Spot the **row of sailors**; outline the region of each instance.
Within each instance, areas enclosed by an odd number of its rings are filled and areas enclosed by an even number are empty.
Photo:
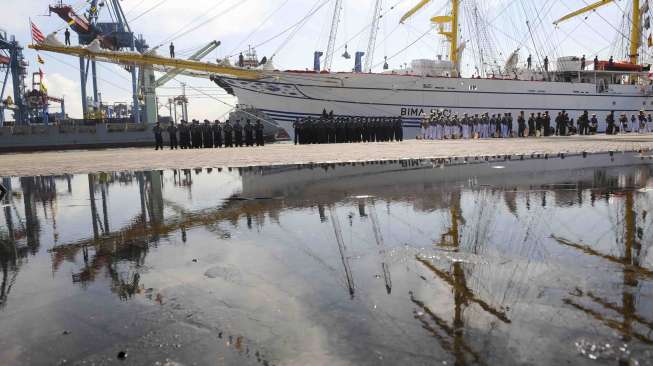
[[[202,125],[198,120],[193,120],[190,124],[183,120],[178,126],[172,122],[165,130],[169,136],[170,149],[215,148],[225,147],[257,146],[264,146],[264,126],[259,119],[253,124],[248,118],[243,126],[238,119],[233,125],[228,120],[222,124],[218,119],[213,123],[206,119]],[[164,130],[158,122],[153,129],[155,137],[156,150],[163,149],[163,136]]]
[[[402,126],[403,122],[401,117],[373,117],[351,116],[340,116],[336,117],[332,114],[318,118],[311,117],[303,118],[299,118],[293,123],[295,144],[316,144],[339,143],[378,142],[403,141],[403,130]]]
[[[486,113],[472,116],[465,114],[460,118],[456,115],[447,116],[442,112],[434,112],[422,120],[421,127],[421,139],[460,139],[502,137],[510,137],[515,136],[513,128],[514,119],[511,113],[493,114]],[[598,120],[595,113],[590,117],[588,112],[584,111],[577,119],[577,125],[564,109],[554,119],[555,127],[548,112],[534,112],[527,118],[524,112],[520,112],[517,118],[517,137],[538,136],[565,136],[573,134],[588,135],[597,133],[598,127]],[[630,124],[626,113],[621,114],[618,121],[618,126],[613,110],[606,118],[607,134],[631,132],[650,132],[653,122],[651,114],[645,115],[644,111],[640,111],[639,116],[631,115]]]
[[[460,139],[502,137],[507,137],[512,135],[513,129],[513,119],[511,113],[507,113],[502,116],[492,115],[487,114],[470,116],[465,113],[462,117],[458,117],[458,115],[448,116],[441,112],[434,112],[421,121],[421,138],[430,140],[447,139]]]

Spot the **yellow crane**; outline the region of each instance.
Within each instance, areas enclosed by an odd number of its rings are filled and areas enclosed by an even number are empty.
[[[457,68],[459,63],[458,34],[458,28],[459,6],[460,0],[452,0],[451,2],[452,8],[451,15],[447,16],[436,16],[431,18],[431,22],[439,25],[439,31],[438,33],[446,37],[450,43],[450,59],[453,65]],[[401,18],[400,23],[403,23],[433,0],[422,0],[405,14]],[[446,31],[444,25],[450,24],[450,30]],[[457,69],[455,73],[459,73]]]
[[[630,63],[637,64],[638,52],[640,46],[641,34],[641,25],[640,2],[639,0],[632,0],[632,4],[633,8],[632,12],[632,16],[630,40],[630,46],[629,55]],[[565,21],[588,12],[593,11],[600,7],[614,2],[614,0],[602,0],[586,6],[576,11],[570,13],[553,22],[556,26]]]

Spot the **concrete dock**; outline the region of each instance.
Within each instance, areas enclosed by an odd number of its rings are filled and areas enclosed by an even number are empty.
[[[136,148],[26,153],[0,154],[0,176],[28,176],[98,172],[159,169],[183,169],[201,167],[238,167],[264,165],[295,164],[381,160],[420,159],[508,155],[597,153],[605,152],[648,151],[653,150],[653,134],[642,135],[629,134],[613,136],[604,135],[542,138],[427,141],[410,140],[399,143],[378,143],[311,145],[296,146],[288,143],[273,144],[261,147],[218,149],[176,150],[155,151],[149,148]]]

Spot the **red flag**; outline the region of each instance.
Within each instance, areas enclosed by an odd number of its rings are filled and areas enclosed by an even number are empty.
[[[45,41],[45,37],[43,34],[34,23],[30,21],[31,27],[32,38],[35,43],[39,44],[44,42]]]

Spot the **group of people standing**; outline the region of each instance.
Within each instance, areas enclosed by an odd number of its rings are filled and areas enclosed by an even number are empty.
[[[163,135],[166,131],[169,136],[169,143],[170,149],[187,149],[232,147],[253,146],[264,146],[264,126],[258,118],[254,124],[248,118],[243,126],[238,119],[233,125],[229,120],[223,123],[218,120],[212,123],[208,120],[204,120],[202,124],[197,120],[193,120],[190,124],[183,120],[178,125],[173,122],[164,130],[158,122],[153,129],[155,140],[156,150],[163,149]]]
[[[298,119],[293,123],[294,133],[294,144],[318,144],[343,143],[378,142],[403,141],[403,129],[401,117],[373,117],[351,116],[339,116],[335,117],[332,112],[328,114],[324,113],[320,118],[309,117]]]
[[[588,111],[584,111],[575,122],[565,110],[559,112],[553,121],[548,111],[542,112],[531,112],[528,116],[521,110],[516,119],[509,113],[491,114],[487,113],[470,115],[466,113],[462,116],[455,115],[446,115],[443,111],[433,112],[421,121],[421,133],[418,138],[432,140],[455,139],[526,137],[582,135],[596,134],[598,130],[598,120],[596,114],[589,115]],[[606,118],[607,134],[622,132],[650,132],[650,127],[653,123],[652,114],[645,115],[644,111],[640,111],[639,116],[631,115],[630,122],[625,113],[621,115],[617,124],[613,110]]]

